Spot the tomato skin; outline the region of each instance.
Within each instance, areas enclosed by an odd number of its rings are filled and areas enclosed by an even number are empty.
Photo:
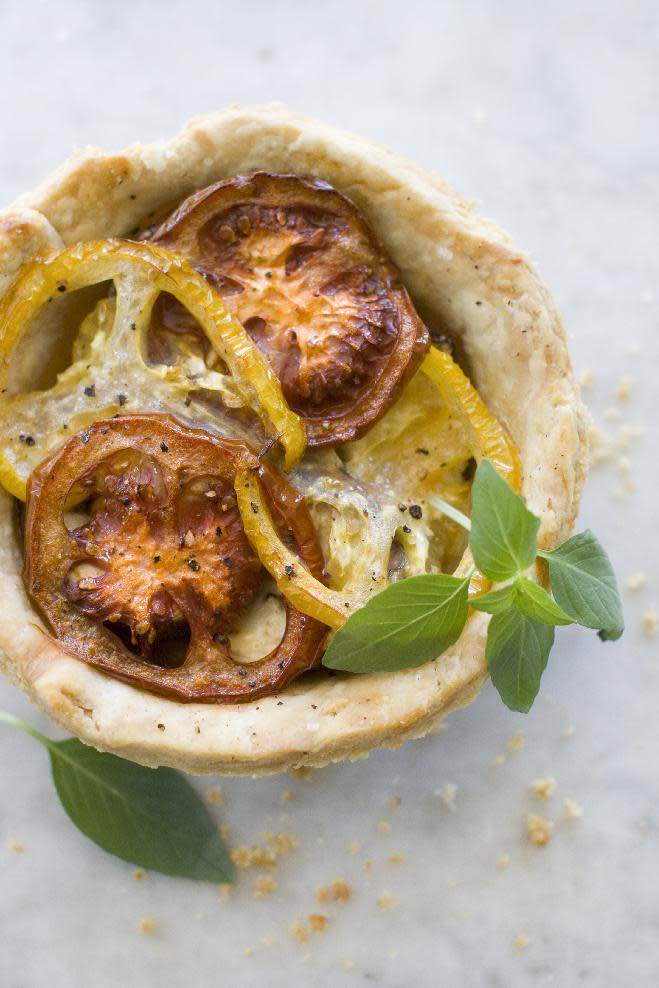
[[[286,601],[286,626],[281,643],[263,658],[244,664],[231,658],[228,635],[261,579],[261,568],[244,535],[233,487],[236,470],[244,467],[259,472],[281,531],[315,575],[322,576],[323,561],[309,513],[301,498],[271,464],[263,465],[244,442],[218,439],[201,430],[190,429],[167,415],[131,415],[99,422],[75,436],[34,471],[29,481],[26,523],[24,580],[29,594],[47,618],[62,645],[85,662],[138,687],[185,702],[243,702],[274,693],[318,662],[328,629],[319,622],[300,613]],[[90,504],[90,519],[69,530],[64,514],[84,502]],[[178,665],[160,656],[163,640],[180,642]]]
[[[326,446],[346,442],[363,434],[390,406],[419,365],[429,345],[429,336],[394,268],[354,203],[322,181],[260,172],[223,181],[193,194],[151,235],[154,242],[183,255],[210,282],[265,355],[279,378],[288,405],[303,418],[309,446]],[[176,303],[154,323],[154,333],[162,335],[165,322],[176,328]]]

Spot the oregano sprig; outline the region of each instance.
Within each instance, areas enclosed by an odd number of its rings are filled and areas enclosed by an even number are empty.
[[[19,728],[41,743],[49,752],[53,781],[63,807],[75,825],[88,837],[106,851],[127,861],[164,874],[222,883],[234,881],[234,867],[220,838],[217,825],[196,792],[180,773],[168,768],[149,769],[111,754],[103,753],[85,745],[75,738],[53,741],[12,715],[0,711],[0,721]]]
[[[537,539],[540,521],[487,459],[478,465],[472,489],[471,519],[440,498],[431,495],[431,504],[469,531],[469,546],[477,567],[488,579],[505,585],[468,600],[470,573],[462,578],[439,573],[414,577],[394,583],[353,614],[334,636],[322,660],[327,667],[357,673],[395,670],[418,666],[438,656],[457,641],[467,620],[469,607],[491,614],[487,635],[486,656],[492,681],[505,704],[513,710],[527,712],[535,699],[554,639],[556,626],[576,623],[597,630],[602,640],[617,640],[624,630],[623,611],[612,566],[601,544],[590,530],[576,535],[552,550],[538,550]],[[553,596],[526,575],[538,556],[547,561]]]

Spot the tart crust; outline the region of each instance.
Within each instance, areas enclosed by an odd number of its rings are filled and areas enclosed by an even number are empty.
[[[482,218],[440,178],[365,140],[271,104],[223,111],[192,120],[170,143],[132,146],[117,155],[93,148],[78,153],[0,215],[0,294],[37,251],[90,239],[127,235],[153,222],[194,191],[228,176],[261,170],[322,178],[356,202],[385,246],[423,317],[459,338],[472,379],[489,408],[508,429],[519,447],[523,468],[523,493],[530,508],[542,518],[540,540],[546,548],[567,537],[574,521],[586,472],[588,418],[572,374],[563,325],[550,295],[527,258],[493,222]],[[195,773],[260,774],[363,756],[378,745],[394,746],[430,731],[446,713],[473,700],[488,675],[484,652],[487,615],[474,613],[458,642],[438,659],[417,669],[364,676],[315,674],[291,685],[283,694],[240,705],[183,704],[149,694],[106,676],[67,654],[48,634],[25,593],[15,503],[0,490],[0,667],[57,723],[91,745],[150,766],[167,765]]]

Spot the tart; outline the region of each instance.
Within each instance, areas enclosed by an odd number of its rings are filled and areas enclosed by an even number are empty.
[[[486,614],[473,612],[459,641],[436,660],[414,669],[357,676],[326,670],[320,663],[329,634],[387,583],[423,572],[465,571],[470,562],[462,533],[426,500],[433,491],[467,509],[474,462],[487,455],[541,519],[540,543],[547,548],[566,538],[574,521],[586,472],[587,418],[572,374],[563,326],[546,287],[512,240],[437,177],[372,144],[274,105],[231,109],[191,121],[171,143],[130,147],[120,154],[84,150],[0,215],[0,482],[0,584],[2,669],[50,717],[87,743],[147,765],[168,765],[192,772],[256,774],[362,756],[378,745],[395,745],[430,731],[446,713],[473,700],[486,678]]]

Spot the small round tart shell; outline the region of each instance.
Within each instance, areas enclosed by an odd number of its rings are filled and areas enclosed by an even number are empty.
[[[575,518],[586,472],[588,419],[572,374],[565,333],[550,294],[525,256],[496,224],[482,218],[441,179],[364,140],[287,111],[281,104],[228,110],[193,120],[170,143],[131,147],[117,155],[93,149],[78,153],[31,193],[0,214],[0,295],[39,249],[67,246],[88,239],[127,236],[155,221],[196,190],[233,175],[262,171],[310,176],[329,183],[356,203],[388,252],[424,321],[432,328],[455,335],[470,376],[492,413],[505,425],[519,448],[523,471],[523,494],[530,508],[541,517],[540,543],[547,548],[568,536]],[[23,559],[16,504],[4,491],[0,492],[0,662],[6,675],[58,724],[91,745],[151,766],[168,765],[195,773],[260,774],[361,756],[378,745],[394,745],[430,731],[446,713],[473,700],[488,675],[484,651],[488,616],[474,613],[457,643],[436,660],[417,669],[365,676],[310,674],[276,695],[241,705],[184,704],[153,695],[113,679],[75,659],[45,632],[43,623],[28,601],[22,580]]]

